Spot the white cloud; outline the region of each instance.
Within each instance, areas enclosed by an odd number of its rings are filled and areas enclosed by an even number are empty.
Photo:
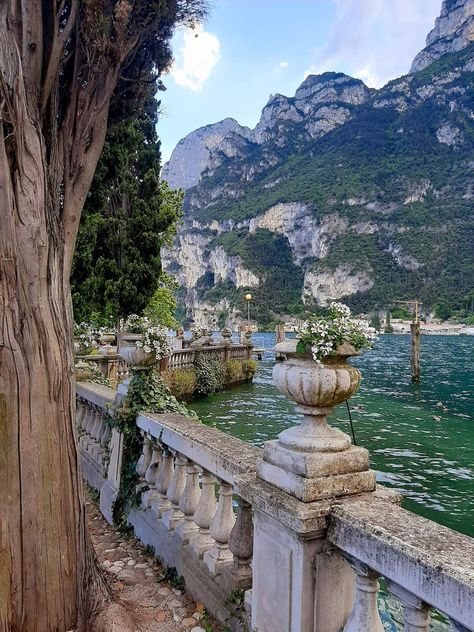
[[[433,27],[435,18],[439,15],[442,0],[332,0],[336,5],[336,14],[337,18],[327,45],[316,52],[313,62],[304,75],[319,74],[326,71],[340,71],[359,78],[372,87],[380,87],[388,81],[408,72],[413,58],[424,46],[426,36]]]
[[[288,68],[289,64],[287,61],[281,61],[275,68],[274,66],[273,72],[278,73]]]
[[[193,91],[197,91],[201,90],[205,82],[209,77],[214,67],[220,59],[220,43],[217,37],[213,34],[206,32],[201,25],[194,29],[186,28],[182,34],[182,45],[179,49],[174,63],[170,73],[177,84]]]

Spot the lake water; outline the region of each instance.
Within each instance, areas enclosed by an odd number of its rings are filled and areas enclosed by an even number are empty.
[[[359,391],[350,401],[350,405],[357,444],[369,449],[372,468],[377,471],[377,481],[404,494],[402,506],[418,514],[474,537],[474,337],[424,336],[421,343],[421,384],[411,384],[410,363],[410,336],[386,335],[381,337],[373,349],[350,361],[362,371],[362,383]],[[267,349],[253,382],[190,404],[204,423],[259,446],[267,439],[274,438],[284,429],[296,423],[298,419],[291,402],[278,392],[272,382],[274,334],[256,334],[253,339],[256,345]],[[382,589],[379,595],[381,615],[386,630],[392,632],[403,629],[400,604]],[[331,424],[351,434],[346,405],[340,405],[331,418]],[[440,632],[450,629],[443,617],[435,612],[430,630]]]
[[[375,348],[350,361],[362,371],[361,389],[350,401],[357,444],[369,450],[372,468],[376,470],[378,481],[404,494],[403,506],[430,519],[474,537],[474,337],[424,336],[421,343],[421,384],[411,384],[410,365],[410,336],[386,335],[380,337]],[[264,346],[268,349],[254,379],[254,383],[237,387],[191,404],[204,423],[260,446],[267,439],[276,437],[279,432],[299,421],[291,402],[278,392],[272,382],[274,334],[255,334],[254,341],[258,347]],[[333,425],[350,434],[350,428],[346,405],[340,405],[330,420]]]

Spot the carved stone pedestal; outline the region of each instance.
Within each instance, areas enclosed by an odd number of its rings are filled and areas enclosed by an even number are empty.
[[[277,440],[269,441],[264,444],[264,457],[258,471],[259,477],[303,501],[307,502],[375,490],[375,473],[369,469],[369,456],[367,450],[352,446],[348,435],[328,425],[327,418],[334,406],[343,402],[356,392],[360,382],[360,372],[347,363],[347,358],[357,353],[348,345],[340,346],[338,355],[329,358],[322,364],[317,364],[309,354],[296,354],[296,341],[287,341],[277,345],[275,349],[279,355],[283,355],[288,359],[275,365],[273,373],[274,383],[281,392],[296,403],[296,410],[303,415],[302,424],[283,431]]]

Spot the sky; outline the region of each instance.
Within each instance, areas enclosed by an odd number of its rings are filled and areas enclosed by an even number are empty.
[[[426,37],[440,12],[441,0],[210,0],[210,14],[205,23],[193,31],[181,28],[176,33],[172,42],[174,61],[169,74],[162,77],[167,90],[159,93],[161,114],[157,130],[162,143],[162,162],[166,161],[179,140],[197,128],[231,116],[241,124],[253,128],[259,119],[261,110],[272,94],[280,93],[291,97],[307,75],[331,71],[342,72],[361,79],[370,87],[380,87],[390,80],[407,73],[415,54],[424,47]]]

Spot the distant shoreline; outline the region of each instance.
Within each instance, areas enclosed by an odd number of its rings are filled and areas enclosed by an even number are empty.
[[[443,324],[421,323],[420,330],[422,335],[469,335],[474,336],[474,326],[472,326],[461,324]],[[398,321],[394,319],[390,322],[393,328],[393,334],[409,334],[411,321]]]

